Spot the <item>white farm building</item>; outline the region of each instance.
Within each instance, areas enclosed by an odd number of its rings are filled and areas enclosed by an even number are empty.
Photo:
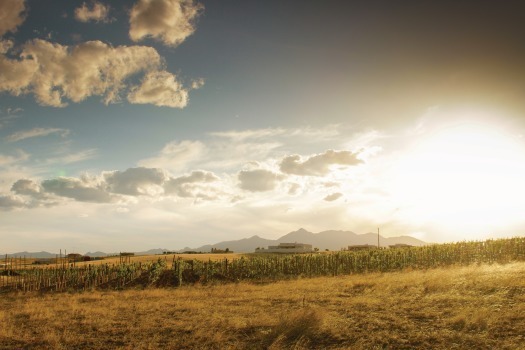
[[[266,249],[262,248],[255,251],[261,253],[308,253],[312,252],[312,244],[294,243],[281,243],[277,246],[270,246]]]

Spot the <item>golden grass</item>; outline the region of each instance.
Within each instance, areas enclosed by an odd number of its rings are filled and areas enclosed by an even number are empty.
[[[179,288],[46,294],[7,294],[0,297],[0,349],[73,349],[350,349],[525,349],[525,262],[503,265],[480,265],[429,270],[307,279],[263,284],[242,283],[208,286],[188,286]]]

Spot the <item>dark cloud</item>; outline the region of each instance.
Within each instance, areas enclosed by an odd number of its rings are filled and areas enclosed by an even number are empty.
[[[11,210],[17,208],[23,208],[27,206],[27,203],[21,199],[17,197],[10,195],[0,195],[0,209],[5,210]]]
[[[334,201],[342,197],[344,195],[341,193],[333,193],[328,195],[323,199],[326,201],[330,201],[328,202]]]
[[[324,153],[311,156],[304,160],[298,155],[291,155],[284,158],[281,162],[280,169],[283,173],[307,176],[322,176],[327,175],[330,171],[330,165],[342,165],[347,166],[356,165],[363,162],[357,158],[357,154],[350,151],[339,151],[329,150]]]
[[[31,180],[25,179],[20,179],[13,184],[10,190],[16,193],[16,194],[30,196],[34,198],[44,198],[45,196],[44,189],[37,183]]]
[[[152,186],[162,186],[167,179],[167,176],[163,170],[155,168],[136,167],[138,168],[130,168],[124,171],[117,171],[104,174],[104,178],[109,192],[133,196],[146,195],[151,193]]]
[[[268,170],[262,169],[257,169],[255,170],[244,170],[239,173],[238,176],[240,183],[239,187],[242,189],[254,192],[260,192],[273,190],[277,185],[281,177],[280,175]]]
[[[202,185],[212,183],[218,181],[219,179],[216,175],[211,172],[199,171],[194,171],[189,175],[175,178],[171,178],[165,183],[164,188],[166,194],[175,194],[181,197],[195,197],[204,196],[203,199],[211,199],[209,198],[204,198],[210,196],[205,194],[206,190]]]
[[[295,183],[291,183],[289,187],[288,194],[290,195],[294,195],[298,194],[301,187],[299,184]]]
[[[215,200],[225,193],[216,184],[221,179],[211,172],[203,171],[194,171],[188,175],[177,177],[169,177],[162,169],[138,167],[120,171],[106,172],[99,176],[84,175],[79,178],[70,178],[62,177],[45,180],[39,183],[28,179],[19,179],[12,185],[11,190],[15,195],[2,196],[1,206],[5,208],[15,208],[59,205],[58,197],[69,198],[80,202],[109,203],[124,198],[119,195],[134,196],[152,196],[161,197],[165,195],[175,195],[179,197],[203,200]]]
[[[83,202],[106,203],[114,201],[115,198],[102,189],[88,182],[79,179],[62,177],[56,179],[46,180],[42,181],[41,186],[47,192],[57,195],[57,196],[71,198],[77,201]]]

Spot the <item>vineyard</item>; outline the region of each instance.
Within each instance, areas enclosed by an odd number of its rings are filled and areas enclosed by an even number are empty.
[[[171,261],[164,257],[152,262],[135,262],[127,260],[117,264],[105,264],[78,266],[70,266],[66,264],[42,268],[29,267],[21,263],[21,259],[6,259],[0,274],[0,291],[70,291],[107,288],[118,289],[140,285],[145,286],[180,286],[185,284],[247,281],[264,282],[303,277],[331,276],[396,271],[407,269],[425,269],[455,265],[467,265],[477,263],[506,263],[514,261],[525,261],[525,238],[490,240],[479,242],[463,242],[395,249],[374,249],[351,252],[336,252],[320,254],[268,255],[256,254],[228,260],[224,259],[220,261],[174,258]]]

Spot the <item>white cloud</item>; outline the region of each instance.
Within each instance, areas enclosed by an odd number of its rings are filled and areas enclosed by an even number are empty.
[[[148,37],[160,40],[166,45],[171,46],[176,46],[180,44],[195,31],[195,27],[194,22],[203,9],[203,5],[197,3],[192,0],[138,0],[131,10],[130,15],[130,29],[129,33],[130,37],[133,41],[138,41]]]
[[[163,168],[171,170],[192,170],[185,167],[189,164],[197,168],[232,173],[237,173],[240,168],[249,161],[259,162],[265,168],[273,169],[277,163],[287,154],[306,149],[316,150],[320,148],[325,149],[331,145],[338,144],[334,139],[338,129],[330,125],[317,130],[307,127],[289,129],[285,128],[270,128],[239,130],[231,130],[211,132],[202,142],[194,141],[174,141],[167,144],[157,155],[150,158],[141,160],[137,164],[141,166]]]
[[[342,197],[344,195],[341,193],[337,192],[328,195],[323,199],[326,201],[330,201],[328,202],[334,201]]]
[[[79,102],[91,96],[101,96],[105,104],[119,102],[122,91],[128,88],[127,79],[142,72],[154,71],[161,68],[163,62],[157,51],[153,48],[144,46],[123,46],[113,47],[100,41],[89,41],[70,47],[38,39],[23,44],[21,53],[18,58],[11,58],[0,54],[0,69],[3,73],[0,77],[0,91],[6,91],[16,96],[33,92],[39,104],[49,106],[62,107],[67,105],[66,98],[74,102]]]
[[[205,83],[205,79],[201,78],[200,78],[192,81],[191,86],[192,89],[200,89]]]
[[[14,42],[10,40],[0,40],[0,54],[4,54],[6,53],[14,47]]]
[[[23,14],[25,7],[25,0],[5,0],[0,2],[0,36],[2,36],[8,32],[15,32],[18,26],[19,26],[24,22],[25,18]]]
[[[305,127],[290,130],[287,136],[292,137],[299,137],[308,140],[309,142],[316,141],[320,141],[332,139],[340,135],[341,133],[341,125],[337,124],[329,124],[321,128]]]
[[[13,108],[9,107],[7,108],[0,108],[0,129],[1,129],[14,121],[14,120],[19,118],[18,112],[19,113],[23,111],[23,109],[19,108]]]
[[[177,170],[185,168],[189,164],[199,160],[207,151],[205,144],[199,141],[194,141],[186,140],[179,142],[174,141],[165,145],[158,156],[145,159],[138,162],[139,166],[155,168],[163,168],[171,170]]]
[[[301,156],[297,155],[291,155],[284,158],[281,162],[280,169],[283,173],[307,176],[322,176],[327,175],[330,171],[330,166],[335,165],[342,165],[347,166],[356,165],[363,162],[357,158],[357,154],[350,151],[339,151],[329,150],[324,153],[311,156],[303,160]]]
[[[158,106],[165,106],[175,108],[183,108],[187,106],[188,102],[188,94],[189,90],[185,88],[180,82],[178,82],[175,75],[165,71],[154,71],[146,74],[142,81],[141,85],[133,87],[127,97],[128,101],[135,104],[152,104]]]
[[[68,154],[63,156],[52,158],[47,159],[46,162],[48,164],[69,164],[79,162],[90,159],[96,157],[97,153],[97,149],[87,149],[77,152]]]
[[[15,142],[30,138],[47,136],[51,134],[58,134],[62,137],[66,137],[70,132],[70,131],[66,129],[56,128],[35,128],[28,130],[20,131],[7,136],[7,142]]]
[[[330,124],[321,128],[313,128],[308,126],[290,129],[282,128],[268,128],[258,129],[236,130],[213,132],[209,135],[230,139],[238,142],[248,140],[274,138],[284,138],[287,140],[293,139],[300,143],[322,142],[323,141],[330,140],[340,135],[341,126],[336,124]]]
[[[7,166],[25,161],[29,159],[30,155],[23,151],[19,150],[18,151],[16,156],[6,155],[4,155],[0,154],[0,166]]]
[[[253,192],[261,192],[273,190],[277,185],[281,177],[280,175],[271,171],[264,169],[257,169],[253,170],[244,170],[238,173],[238,179],[240,182],[239,187],[242,189]]]
[[[95,21],[96,22],[105,22],[109,21],[108,17],[110,8],[109,6],[99,2],[95,1],[90,8],[85,2],[79,7],[75,9],[75,17],[78,21],[83,22]]]
[[[214,132],[210,133],[210,135],[229,139],[233,141],[239,142],[244,141],[250,139],[258,139],[262,138],[273,137],[285,134],[287,130],[282,128],[267,128],[263,129],[253,129],[243,130],[239,131],[235,130],[220,132]]]

